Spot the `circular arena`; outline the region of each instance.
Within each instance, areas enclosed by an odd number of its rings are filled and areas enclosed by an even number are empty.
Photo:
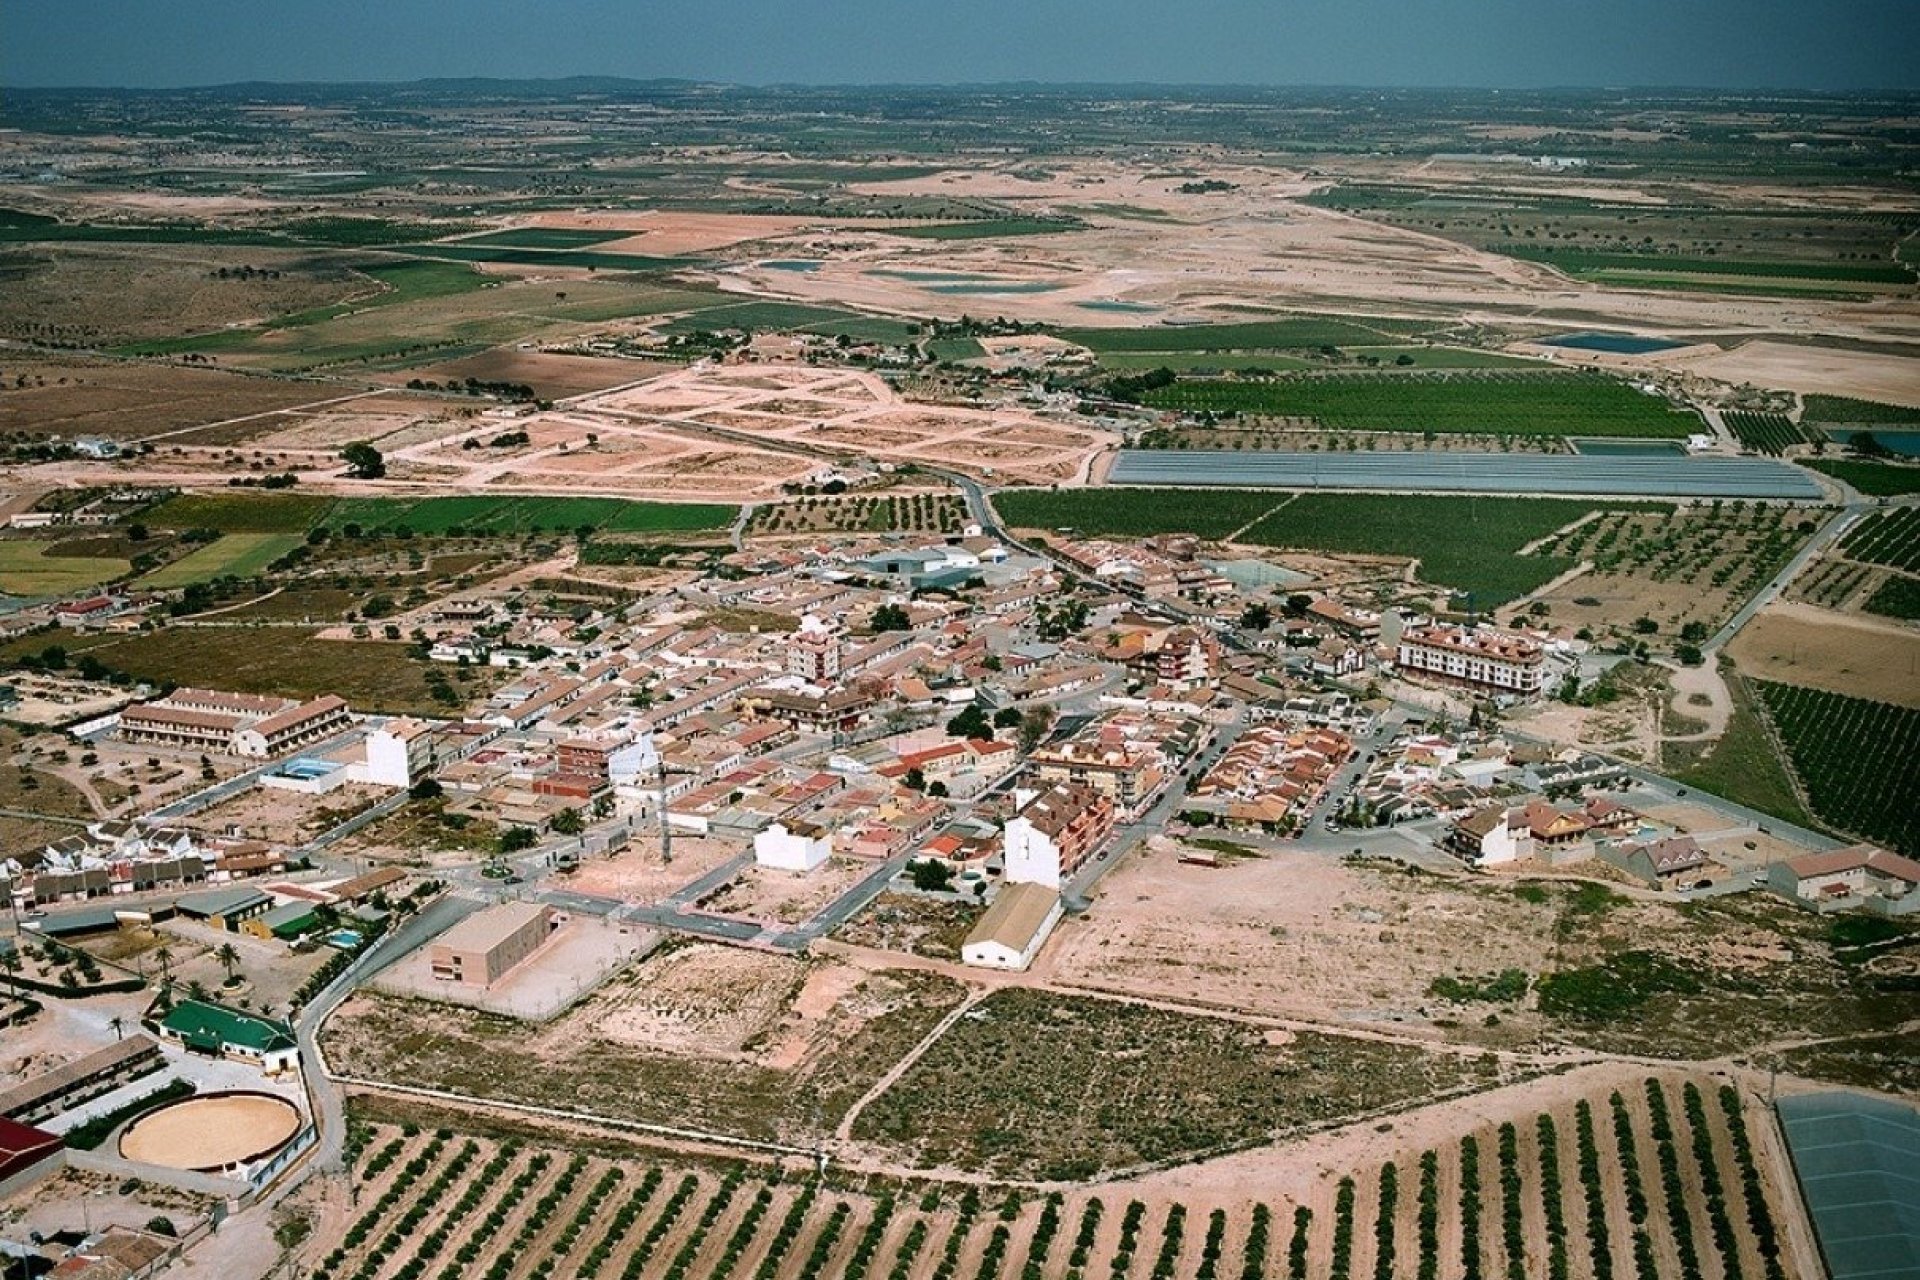
[[[281,1098],[264,1093],[230,1092],[193,1097],[163,1107],[135,1120],[123,1133],[118,1148],[125,1159],[190,1171],[216,1173],[237,1165],[246,1165],[273,1154],[299,1131],[302,1119],[296,1106]]]

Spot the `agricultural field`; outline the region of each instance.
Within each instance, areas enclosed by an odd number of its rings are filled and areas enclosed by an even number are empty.
[[[551,1022],[541,1026],[404,998],[360,992],[328,1024],[328,1058],[346,1075],[443,1089],[512,1103],[553,1104],[618,1120],[687,1127],[749,1139],[809,1145],[827,1133],[892,1064],[928,1033],[966,994],[959,984],[934,974],[866,973],[708,943],[657,951]],[[840,998],[827,1005],[801,1000],[809,989],[834,990]],[[483,1077],[471,1070],[481,1058],[491,1065]]]
[[[1060,337],[1102,356],[1120,353],[1256,353],[1269,351],[1316,350],[1323,347],[1370,346],[1432,330],[1432,324],[1416,321],[1343,317],[1299,317],[1232,324],[1164,326],[1136,328],[1069,328],[1058,331]]]
[[[1760,682],[1756,683],[1772,723],[1815,810],[1825,822],[1910,855],[1920,855],[1920,812],[1913,800],[1920,792],[1920,710],[1789,685]]]
[[[1912,572],[1920,572],[1920,507],[1905,507],[1869,514],[1841,540],[1841,551],[1847,558],[1861,562],[1884,565]]]
[[[1865,461],[1810,459],[1805,465],[1846,483],[1867,496],[1880,497],[1906,496],[1920,492],[1920,466],[1900,465]]]
[[[1283,504],[1238,537],[1241,543],[1298,550],[1404,557],[1417,560],[1422,581],[1473,593],[1475,606],[1485,610],[1534,590],[1575,565],[1574,557],[1544,550],[1522,555],[1522,549],[1602,507],[1582,501],[1526,498],[1303,494]]]
[[[61,596],[84,590],[126,575],[131,567],[128,560],[118,557],[54,555],[55,544],[49,541],[6,538],[0,540],[0,591],[8,595],[27,597]]]
[[[1153,407],[1187,413],[1232,414],[1284,419],[1335,430],[1407,432],[1461,432],[1502,435],[1680,438],[1700,429],[1699,418],[1609,377],[1582,375],[1457,372],[1416,378],[1369,375],[1335,375],[1254,380],[1184,381],[1146,392],[1142,399]]]
[[[920,326],[908,321],[835,308],[774,301],[725,301],[727,295],[714,295],[721,301],[668,321],[657,329],[664,336],[731,330],[754,332],[796,332],[832,336],[843,334],[856,340],[903,342],[914,336]]]
[[[1803,421],[1834,426],[1920,426],[1920,408],[1839,396],[1811,394],[1803,398]]]
[[[1716,741],[1663,744],[1660,769],[1665,774],[1686,785],[1809,828],[1818,826],[1797,793],[1793,778],[1781,756],[1766,725],[1752,683],[1729,671],[1725,673],[1733,705],[1726,729]]]
[[[1073,490],[1006,490],[995,493],[990,499],[1003,521],[1016,528],[1046,531],[1070,529],[1087,536],[1145,537],[1176,532],[1191,533],[1203,538],[1219,539],[1254,521],[1287,500],[1268,491],[1212,490],[1202,495],[1179,490],[1101,488]]]
[[[155,589],[179,588],[225,576],[251,577],[305,542],[296,534],[250,533],[226,534],[153,572],[141,580],[141,585]]]
[[[1920,580],[1907,577],[1890,576],[1869,595],[1861,606],[1868,612],[1887,617],[1908,621],[1920,620]]]
[[[614,240],[627,238],[631,233],[625,230],[602,230],[536,227],[518,227],[461,237],[446,244],[496,246],[536,249],[579,249]]]
[[[1744,449],[1771,456],[1779,456],[1792,447],[1810,442],[1809,437],[1790,419],[1782,414],[1727,411],[1721,416]]]
[[[162,528],[207,528],[229,533],[303,533],[320,525],[338,533],[351,524],[369,532],[402,531],[418,535],[514,535],[537,531],[572,532],[584,526],[606,533],[686,532],[724,528],[738,512],[725,505],[652,503],[612,498],[497,497],[393,498],[336,498],[286,493],[251,495],[211,492],[176,495],[148,513],[146,519]]]
[[[1185,1185],[1152,1178],[1063,1193],[896,1180],[830,1168],[823,1178],[794,1157],[778,1165],[652,1155],[613,1136],[583,1142],[515,1121],[378,1098],[355,1099],[349,1145],[356,1208],[338,1235],[315,1234],[300,1256],[303,1273],[330,1280],[393,1274],[431,1280],[528,1274],[611,1280],[776,1280],[948,1280],[952,1277],[1149,1276],[1162,1280],[1246,1280],[1456,1275],[1538,1277],[1743,1275],[1772,1280],[1798,1275],[1784,1241],[1778,1177],[1754,1131],[1766,1118],[1736,1087],[1687,1076],[1615,1077],[1528,1107],[1520,1098],[1480,1123],[1434,1119],[1409,1137],[1391,1136],[1306,1180],[1247,1176],[1231,1187],[1218,1175]]]
[[[959,533],[968,518],[966,503],[958,494],[917,494],[808,497],[757,507],[744,530],[750,537],[827,532],[910,532],[934,534]]]
[[[947,223],[932,223],[912,226],[898,225],[876,228],[886,234],[911,238],[950,241],[1058,234],[1083,229],[1078,221],[1054,219],[1010,217]]]
[[[1626,633],[1630,624],[1647,617],[1659,624],[1658,642],[1704,639],[1788,563],[1822,521],[1818,515],[1737,501],[1664,508],[1606,512],[1542,543],[1537,552],[1564,560],[1591,562],[1593,570],[1556,589],[1548,598],[1555,623]]]
[[[1127,1002],[1064,996],[1025,988],[993,992],[941,1037],[892,1087],[858,1115],[853,1138],[905,1151],[923,1168],[953,1167],[1044,1181],[1083,1180],[1122,1169],[1191,1160],[1495,1082],[1476,1061],[1399,1046],[1303,1031],[1279,1036],[1241,1022],[1176,1013]],[[1193,1088],[1202,1081],[1207,1105],[1196,1106]]]
[[[310,384],[246,376],[203,368],[11,353],[0,365],[0,433],[28,440],[90,436],[125,441],[157,436],[225,420],[292,408],[336,395],[331,389]]]
[[[87,649],[109,668],[161,686],[188,685],[305,698],[331,693],[344,697],[356,711],[445,715],[447,706],[433,696],[426,676],[433,665],[413,658],[408,645],[396,642],[317,639],[314,632],[300,627],[209,627],[173,628],[106,640]],[[483,695],[492,676],[482,671],[470,694]]]

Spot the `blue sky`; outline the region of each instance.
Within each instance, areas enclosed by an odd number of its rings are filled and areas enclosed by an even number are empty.
[[[98,85],[165,87],[239,81],[398,80],[443,76],[545,77],[592,74],[772,83],[1123,82],[1497,87],[1660,86],[1731,88],[1883,89],[1920,87],[1920,0],[1210,0],[397,0],[5,0],[0,22],[0,82],[13,86]]]

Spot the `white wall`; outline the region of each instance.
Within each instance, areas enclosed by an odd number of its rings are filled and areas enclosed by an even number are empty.
[[[816,838],[791,833],[782,823],[776,823],[755,835],[754,847],[756,864],[771,869],[799,872],[811,871],[828,860],[832,847],[831,832]]]
[[[1061,858],[1059,849],[1048,836],[1036,829],[1030,820],[1017,816],[1008,822],[1004,831],[1005,862],[1004,883],[1035,883],[1057,890],[1061,887]]]

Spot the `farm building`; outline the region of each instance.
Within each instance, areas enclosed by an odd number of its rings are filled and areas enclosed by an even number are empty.
[[[1863,844],[1843,849],[1814,853],[1772,865],[1768,871],[1767,886],[1781,895],[1828,911],[1859,908],[1883,915],[1906,915],[1920,910],[1920,862]]]
[[[294,900],[284,903],[256,916],[250,917],[241,924],[242,931],[264,940],[292,940],[316,927],[317,921],[315,906],[312,902]]]
[[[1026,970],[1064,913],[1061,898],[1056,890],[1036,883],[1010,883],[1003,886],[994,901],[964,941],[961,950],[963,963],[979,967],[1015,970]]]
[[[0,1093],[0,1117],[29,1124],[55,1115],[68,1107],[159,1069],[164,1063],[157,1043],[147,1035],[136,1033],[120,1041],[24,1081]]]
[[[558,924],[550,907],[536,903],[509,903],[490,908],[459,922],[431,946],[429,960],[432,974],[436,979],[483,987],[492,986],[537,949]]]
[[[0,1119],[0,1195],[21,1189],[58,1168],[63,1145],[60,1137],[12,1120]]]
[[[239,931],[244,922],[271,911],[273,899],[257,888],[241,886],[210,890],[184,896],[175,903],[180,914],[191,919],[199,919],[230,932]]]
[[[186,1048],[218,1057],[239,1059],[260,1066],[268,1075],[298,1069],[299,1051],[291,1028],[283,1022],[233,1010],[205,1001],[188,999],[173,1008],[159,1024],[160,1035]]]

